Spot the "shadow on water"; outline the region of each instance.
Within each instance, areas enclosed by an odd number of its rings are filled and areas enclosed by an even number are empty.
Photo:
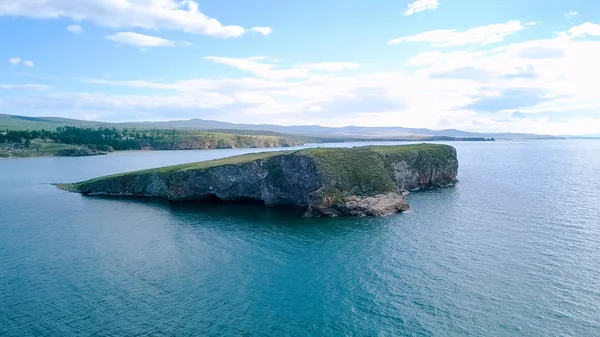
[[[413,212],[424,212],[432,204],[436,205],[440,202],[447,200],[449,196],[458,193],[458,188],[454,186],[445,188],[423,190],[412,192],[406,197],[412,208],[408,213],[394,215],[383,217],[339,217],[335,218],[323,217],[304,217],[305,208],[292,206],[266,206],[262,201],[252,200],[245,200],[233,202],[225,202],[219,199],[202,201],[172,202],[159,198],[155,198],[124,196],[84,196],[84,198],[111,203],[128,203],[132,205],[145,206],[156,209],[168,210],[170,215],[177,219],[184,219],[188,222],[211,227],[217,224],[224,226],[231,224],[237,226],[242,223],[255,227],[266,227],[276,226],[281,228],[288,227],[301,227],[305,228],[327,226],[348,226],[356,228],[365,225],[372,227],[377,224],[385,224],[403,217],[409,217]]]
[[[305,209],[301,207],[271,207],[255,201],[235,202],[204,201],[176,203],[158,198],[97,196],[86,196],[82,198],[102,204],[101,208],[118,210],[123,217],[134,219],[141,213],[156,212],[157,224],[176,224],[179,228],[198,233],[207,230],[241,237],[271,235],[289,240],[310,238],[311,237],[326,240],[340,240],[358,235],[363,237],[376,239],[380,236],[386,237],[397,231],[405,232],[415,230],[414,225],[419,222],[421,217],[437,217],[452,205],[447,200],[458,191],[454,186],[449,188],[417,191],[408,195],[407,199],[413,209],[406,213],[382,217],[340,217],[336,218],[320,217],[302,217]]]
[[[218,228],[222,230],[234,229],[236,230],[292,232],[329,231],[339,231],[350,230],[354,231],[371,230],[374,226],[386,224],[392,219],[404,216],[400,214],[381,218],[371,217],[340,217],[336,218],[322,217],[304,217],[305,208],[290,206],[265,206],[263,202],[249,201],[236,202],[206,201],[175,203],[159,198],[127,197],[95,196],[84,196],[84,198],[104,203],[123,203],[135,207],[146,207],[157,210],[167,211],[169,216],[181,224],[211,228]]]
[[[127,203],[141,205],[147,205],[154,208],[158,207],[171,210],[174,213],[191,214],[220,217],[234,217],[245,220],[262,220],[266,217],[275,220],[280,220],[294,218],[302,218],[305,209],[300,207],[286,206],[270,207],[266,206],[260,201],[250,199],[237,201],[231,201],[225,202],[217,198],[200,201],[172,202],[161,198],[126,196],[92,196],[86,195],[85,198],[101,201]]]

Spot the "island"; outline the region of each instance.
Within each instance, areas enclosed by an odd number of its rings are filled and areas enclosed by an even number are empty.
[[[72,184],[56,184],[61,189],[85,195],[162,198],[174,202],[220,201],[225,202],[260,202],[267,206],[295,206],[305,208],[305,216],[384,216],[411,209],[403,196],[408,192],[423,189],[451,186],[457,182],[458,163],[456,149],[452,146],[436,144],[415,144],[394,146],[368,146],[349,148],[315,148],[292,151],[279,151],[255,153],[215,160],[112,175]]]

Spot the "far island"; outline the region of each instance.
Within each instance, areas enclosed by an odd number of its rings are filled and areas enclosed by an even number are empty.
[[[369,146],[349,148],[316,148],[293,151],[281,151],[250,154],[203,162],[133,172],[102,177],[78,183],[56,185],[61,189],[86,195],[161,198],[174,202],[211,201],[235,202],[258,201],[268,206],[295,206],[305,208],[307,216],[383,216],[411,209],[403,196],[406,192],[424,189],[451,186],[457,182],[458,161],[455,148],[447,145],[429,144],[393,146]]]

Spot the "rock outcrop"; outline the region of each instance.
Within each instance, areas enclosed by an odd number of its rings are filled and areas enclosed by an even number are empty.
[[[86,147],[77,147],[79,148],[64,149],[56,151],[56,156],[73,157],[93,156],[102,155],[106,155],[106,153],[100,151],[92,150]]]
[[[227,202],[260,201],[269,206],[292,206],[305,207],[307,216],[382,216],[408,210],[409,206],[402,193],[421,189],[450,186],[456,183],[458,163],[455,149],[451,146],[431,144],[396,146],[372,146],[349,148],[322,148],[252,154],[199,163],[188,164],[103,177],[79,183],[57,185],[63,189],[88,195],[132,196],[164,198],[174,202],[219,200]]]

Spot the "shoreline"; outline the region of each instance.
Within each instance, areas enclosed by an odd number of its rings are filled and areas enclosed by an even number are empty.
[[[56,157],[86,157],[108,155],[112,153],[135,152],[173,151],[213,150],[242,149],[256,149],[260,148],[265,149],[283,149],[297,147],[295,146],[274,146],[272,147],[242,147],[220,148],[200,148],[196,149],[192,148],[188,149],[162,149],[158,150],[152,149],[124,150],[117,150],[91,155],[74,156],[50,154],[46,153],[45,154],[35,155],[35,151],[30,152],[31,155],[21,156],[0,157],[0,160],[7,159],[20,159],[33,158]],[[363,139],[357,138],[359,139],[351,139],[335,142],[304,143],[296,146],[313,145],[335,143],[343,144],[348,143],[362,143],[407,142],[413,143],[422,142],[489,142],[492,140],[468,139]]]
[[[9,160],[35,158],[63,158],[94,157],[114,154],[117,153],[129,153],[152,152],[188,151],[213,150],[255,149],[263,149],[267,150],[274,149],[288,149],[298,147],[296,146],[292,146],[288,147],[239,147],[225,148],[203,149],[182,149],[158,150],[150,149],[128,150],[117,150],[89,156],[63,156],[52,154],[46,154],[22,156],[18,156],[0,157],[0,160]],[[453,143],[457,142],[478,143],[489,143],[509,141],[515,141],[517,140],[506,140],[502,139],[493,141],[456,140],[413,140],[401,139],[399,140],[383,139],[372,140],[360,139],[352,140],[338,142],[308,143],[297,146],[313,146],[317,147],[322,144],[336,144],[359,143],[367,143],[371,144],[375,143],[404,142],[410,143],[425,142],[444,142]],[[531,139],[526,141],[562,140],[591,140],[589,139],[570,138],[568,139]]]
[[[156,152],[190,151],[220,150],[248,149],[285,149],[296,148],[294,147],[240,147],[242,148],[204,149],[183,149],[161,150],[144,149],[134,150],[118,150],[91,155],[85,156],[70,156],[51,154],[45,154],[25,156],[18,156],[0,157],[0,160],[14,160],[21,159],[44,158],[72,158],[93,157],[97,157],[106,156],[114,154],[129,153]],[[298,145],[301,146],[310,145],[314,143],[307,143],[309,144]],[[318,142],[313,144],[319,144]]]

